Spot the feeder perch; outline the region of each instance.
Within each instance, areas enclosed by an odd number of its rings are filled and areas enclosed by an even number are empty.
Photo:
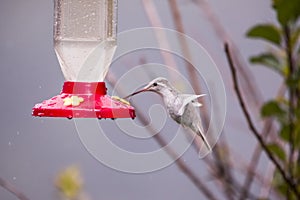
[[[76,1],[70,0],[55,0],[54,27],[54,48],[65,79],[61,93],[34,106],[32,112],[32,116],[47,117],[88,118],[131,118],[135,118],[135,113],[134,108],[121,99],[111,97],[107,95],[107,91],[104,80],[110,65],[117,46],[116,29],[117,23],[116,19],[117,13],[117,0],[80,0]]]

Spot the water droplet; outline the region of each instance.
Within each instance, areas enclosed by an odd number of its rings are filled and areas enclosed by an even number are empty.
[[[13,180],[16,180],[18,178],[14,177],[13,176]]]
[[[39,88],[40,89],[43,87],[40,85]]]
[[[20,133],[21,132],[17,131],[17,135],[20,135]]]
[[[9,146],[13,145],[12,144],[9,140],[8,145]]]

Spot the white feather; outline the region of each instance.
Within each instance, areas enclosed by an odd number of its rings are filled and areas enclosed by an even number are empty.
[[[182,115],[184,113],[185,107],[188,103],[192,102],[194,106],[198,106],[196,107],[202,106],[202,104],[198,102],[194,101],[194,100],[198,98],[207,95],[205,94],[198,95],[188,94],[181,94],[179,95],[183,97],[183,102],[178,112],[179,115]]]

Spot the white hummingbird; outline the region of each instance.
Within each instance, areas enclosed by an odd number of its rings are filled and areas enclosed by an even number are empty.
[[[177,123],[182,125],[183,127],[187,127],[191,129],[195,133],[200,136],[208,150],[211,151],[211,148],[207,140],[205,135],[203,134],[203,130],[200,116],[196,108],[203,105],[195,100],[200,97],[205,96],[205,94],[198,95],[192,94],[182,94],[171,85],[169,81],[165,78],[160,77],[155,79],[148,83],[145,87],[140,90],[133,93],[123,98],[125,99],[142,92],[150,91],[154,92],[158,94],[162,97],[167,110],[172,119],[176,121]]]

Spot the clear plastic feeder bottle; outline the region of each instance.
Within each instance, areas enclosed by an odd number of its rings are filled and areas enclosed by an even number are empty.
[[[113,118],[135,118],[135,112],[133,107],[129,103],[118,98],[112,98],[108,95],[104,80],[116,49],[116,31],[117,23],[116,19],[117,13],[117,0],[54,0],[55,9],[54,12],[54,46],[65,80],[61,93],[34,106],[32,112],[32,116],[47,117],[88,118]]]
[[[116,38],[117,0],[55,0],[54,47],[64,76],[67,81],[94,82],[99,81],[103,81],[107,73],[116,49]]]

